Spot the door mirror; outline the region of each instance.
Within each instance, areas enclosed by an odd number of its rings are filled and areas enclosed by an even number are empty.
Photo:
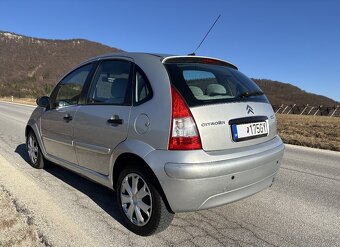
[[[50,104],[50,98],[47,96],[43,96],[38,98],[37,98],[36,102],[38,106],[46,108],[49,108]]]

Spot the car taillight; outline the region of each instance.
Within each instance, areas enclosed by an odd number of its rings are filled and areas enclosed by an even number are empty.
[[[169,150],[194,150],[202,148],[200,137],[193,117],[188,107],[179,93],[171,84],[172,102],[172,118],[170,135],[169,142]]]

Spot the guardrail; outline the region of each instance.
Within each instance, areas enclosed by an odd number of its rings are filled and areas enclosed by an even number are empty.
[[[308,105],[297,105],[295,104],[291,105],[287,105],[281,104],[283,105],[272,105],[273,108],[275,113],[284,114],[306,115],[321,116],[336,117],[340,117],[340,107],[339,105],[333,106],[325,106],[321,105],[317,106]]]

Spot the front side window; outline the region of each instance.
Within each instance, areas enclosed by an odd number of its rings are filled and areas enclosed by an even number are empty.
[[[108,104],[123,105],[130,104],[131,99],[130,88],[130,77],[131,63],[127,61],[116,60],[109,60],[103,62],[99,65],[96,73],[91,85],[88,96],[87,103],[90,104]]]
[[[77,69],[69,74],[58,84],[57,89],[57,93],[56,98],[54,104],[55,107],[61,107],[71,105],[76,105],[78,102],[83,87],[92,67],[92,64],[89,64]]]

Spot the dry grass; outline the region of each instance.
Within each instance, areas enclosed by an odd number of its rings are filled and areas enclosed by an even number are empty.
[[[281,137],[285,143],[315,148],[332,150],[336,151],[340,151],[340,118],[334,117],[333,118],[324,116],[311,116],[289,115],[277,114],[278,130]]]
[[[35,107],[36,103],[36,99],[28,98],[14,98],[13,101],[15,103],[19,103],[23,104],[34,105]],[[1,96],[0,101],[11,102],[12,102],[12,101],[11,97],[2,97]]]

